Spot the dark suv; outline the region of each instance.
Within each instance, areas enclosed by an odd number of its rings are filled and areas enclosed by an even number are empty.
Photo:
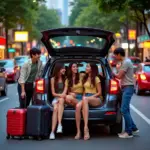
[[[60,62],[64,64],[66,68],[66,73],[70,62],[75,62],[78,64],[79,72],[85,72],[85,67],[88,62],[94,62],[97,64],[99,71],[99,77],[101,80],[102,92],[104,99],[103,104],[98,107],[90,107],[89,114],[89,122],[107,125],[110,127],[110,132],[116,134],[122,131],[122,119],[120,111],[120,102],[121,104],[120,95],[119,82],[114,78],[108,62],[107,57],[109,50],[111,46],[114,42],[113,33],[111,32],[98,29],[88,28],[59,28],[61,29],[56,29],[44,31],[41,33],[43,34],[42,41],[51,57],[49,59],[44,69],[42,78],[36,81],[34,101],[38,103],[45,101],[48,106],[49,104],[52,114],[53,108],[51,103],[53,98],[51,91],[50,83],[50,79],[52,76],[53,71],[57,62]],[[66,105],[63,116],[63,121],[68,123],[70,121],[75,120],[75,109]]]

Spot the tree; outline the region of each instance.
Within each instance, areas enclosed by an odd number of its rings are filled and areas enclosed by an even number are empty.
[[[107,30],[112,30],[110,31],[116,32],[120,30],[120,25],[121,27],[122,23],[120,20],[120,14],[116,13],[112,13],[110,16],[110,14],[106,14],[102,12],[100,12],[98,8],[95,4],[91,3],[90,2],[89,6],[83,8],[81,12],[80,11],[80,15],[76,18],[75,22],[75,26],[82,26],[91,27],[95,27]],[[113,21],[113,25],[112,23]]]
[[[137,1],[133,0],[106,0],[108,1],[104,0],[95,0],[99,7],[99,9],[105,12],[109,12],[118,11],[118,12],[122,11],[126,9],[128,9],[128,11],[127,15],[133,19],[134,19],[135,22],[141,22],[144,26],[149,36],[150,36],[150,32],[148,28],[147,23],[148,17],[150,13],[150,1],[148,0],[135,0]]]
[[[69,18],[69,22],[70,26],[74,26],[76,18],[80,15],[80,11],[81,12],[83,8],[88,6],[90,2],[89,0],[75,0],[69,4],[72,6],[73,6],[72,13],[71,11],[71,16]]]
[[[8,30],[12,28],[16,28],[17,25],[20,24],[23,26],[23,25],[27,25],[30,26],[31,24],[35,19],[35,12],[38,8],[39,1],[40,2],[44,2],[45,0],[26,0],[13,0],[13,3],[12,0],[7,0],[3,1],[1,0],[0,5],[0,22],[2,22],[5,28],[6,40],[6,53],[8,58]]]
[[[31,34],[30,38],[33,39],[35,39],[40,40],[41,34],[40,32],[43,30],[47,30],[48,29],[61,27],[61,24],[60,19],[56,11],[57,10],[51,9],[46,9],[48,8],[44,5],[42,5],[39,7],[38,14],[37,12],[38,16],[36,22],[34,23],[31,30]]]

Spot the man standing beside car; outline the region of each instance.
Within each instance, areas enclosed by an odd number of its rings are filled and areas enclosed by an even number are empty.
[[[114,53],[116,60],[121,62],[121,65],[117,74],[115,74],[115,77],[119,79],[120,79],[121,86],[122,90],[122,99],[121,108],[121,112],[124,118],[125,122],[125,131],[117,135],[121,138],[131,138],[134,136],[132,135],[139,132],[139,131],[136,126],[132,119],[130,112],[130,105],[131,99],[133,95],[134,91],[133,71],[133,65],[130,59],[126,58],[125,57],[125,50],[122,48],[118,48],[116,49],[115,49]]]
[[[34,87],[34,83],[37,78],[40,78],[42,72],[43,66],[41,61],[40,60],[41,51],[40,50],[36,48],[32,48],[29,53],[30,53],[31,60],[30,58],[28,62],[27,62],[21,67],[20,76],[18,80],[18,89],[20,105],[20,108],[27,108],[25,107],[29,106],[31,100],[33,95]]]

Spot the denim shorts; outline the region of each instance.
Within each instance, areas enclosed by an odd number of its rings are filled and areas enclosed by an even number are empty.
[[[86,93],[85,96],[88,97],[95,95],[92,93]]]
[[[53,105],[57,103],[58,103],[58,98],[54,98],[52,101],[52,105]]]
[[[82,94],[76,94],[76,99],[79,101],[83,100],[82,99]]]
[[[89,97],[95,95],[92,93],[85,93],[85,97]],[[99,99],[101,102],[103,100],[102,96],[100,96],[96,98],[100,98]]]

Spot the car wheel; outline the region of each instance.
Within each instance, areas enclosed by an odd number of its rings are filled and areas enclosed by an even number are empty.
[[[123,124],[123,120],[121,116],[121,121],[119,123],[115,123],[115,124],[109,126],[110,132],[110,134],[115,135],[122,132]]]
[[[3,96],[7,96],[7,85],[5,85],[5,89],[2,91],[1,92],[2,97]]]
[[[139,89],[139,85],[137,84],[136,83],[135,91],[136,95],[141,95],[142,93],[143,92]]]

